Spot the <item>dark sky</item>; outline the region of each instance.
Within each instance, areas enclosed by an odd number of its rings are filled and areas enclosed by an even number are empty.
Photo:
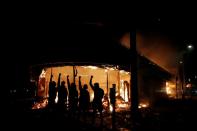
[[[196,26],[197,21],[195,13],[196,11],[191,8],[189,11],[186,7],[181,10],[178,10],[177,8],[172,11],[167,9],[167,7],[166,6],[166,11],[160,11],[156,9],[154,10],[156,11],[142,13],[142,15],[137,17],[138,28],[142,30],[160,32],[173,38],[180,42],[181,41],[186,40],[191,40],[195,42],[192,44],[195,44],[196,40],[196,34],[197,24]],[[179,43],[179,44],[180,45],[182,43]]]
[[[158,59],[169,58],[165,60],[169,63],[174,63],[172,62],[178,59],[173,56],[173,53],[178,57],[184,52],[185,56],[185,69],[188,75],[192,75],[192,77],[197,74],[196,64],[197,50],[196,52],[197,44],[197,21],[194,8],[190,6],[190,8],[185,7],[180,10],[175,9],[175,12],[171,12],[171,11],[163,13],[157,10],[155,12],[144,14],[145,15],[141,17],[139,16],[138,22],[139,20],[138,28],[145,41],[144,43],[148,43],[150,45],[144,44],[142,46],[146,54],[148,53],[149,57],[150,56],[154,53],[150,53],[150,52],[155,50],[158,54],[163,54],[161,55],[157,55],[161,57],[158,57],[154,55],[153,54],[153,58],[157,60]],[[192,44],[195,48],[191,51],[188,50],[187,47],[188,44]],[[167,49],[174,49],[169,52],[165,50],[165,47],[170,47]],[[173,64],[171,65],[167,65],[168,67],[172,67],[173,69]],[[167,56],[169,55],[167,54],[172,54],[172,55]],[[164,52],[162,53],[162,51],[166,51]],[[165,65],[165,63],[162,64]]]
[[[96,55],[100,54],[102,55],[101,60],[105,59],[105,61],[117,61],[117,59],[112,60],[111,58],[118,58],[120,53],[123,56],[128,56],[129,55],[122,50],[119,54],[117,53],[112,51],[114,49],[120,49],[120,46],[114,46],[112,50],[109,49],[110,45],[106,44],[111,40],[109,38],[116,39],[120,38],[124,33],[134,31],[132,30],[138,31],[146,37],[143,40],[146,44],[142,46],[144,50],[147,54],[152,56],[153,50],[160,51],[168,42],[180,52],[184,50],[186,46],[186,43],[191,42],[196,47],[197,40],[196,35],[197,26],[196,25],[197,21],[195,8],[191,7],[180,7],[179,3],[178,3],[170,8],[164,5],[162,9],[163,3],[158,6],[154,4],[151,6],[145,4],[135,7],[130,4],[126,6],[119,5],[118,7],[114,7],[112,4],[104,8],[97,3],[94,7],[87,4],[90,8],[80,5],[74,8],[65,6],[62,10],[57,10],[57,8],[49,7],[45,9],[44,5],[39,8],[35,7],[31,8],[27,5],[22,7],[14,5],[14,8],[9,5],[9,8],[3,9],[3,15],[6,16],[2,18],[4,30],[2,34],[6,35],[3,48],[1,50],[6,49],[8,55],[4,54],[6,62],[6,66],[10,65],[10,69],[14,68],[15,76],[23,81],[27,74],[28,70],[25,64],[54,60],[60,61],[59,56],[66,58],[70,58],[68,61],[74,60],[74,55],[78,57],[77,61],[81,58],[87,58],[94,56],[93,60],[97,60]],[[97,28],[94,31],[102,29],[107,34],[111,34],[106,38],[101,38],[107,40],[104,44],[99,36],[89,33],[90,39],[84,40],[82,36],[87,34],[76,32],[74,24],[80,25],[86,24],[90,27]],[[196,59],[196,50],[194,50],[192,55],[187,58],[187,68],[191,75],[197,74],[195,61]],[[156,60],[160,60],[161,57],[166,55],[155,55]],[[158,34],[163,37],[157,37],[155,41],[153,38],[154,34]],[[173,59],[166,59],[167,63],[173,61],[175,57],[170,57]],[[118,62],[124,63],[124,57]],[[81,40],[89,42],[79,43]],[[87,47],[82,48],[84,43]],[[68,55],[65,57],[65,51]],[[81,37],[77,37],[74,35],[80,36],[81,33]],[[90,47],[90,43],[94,43]],[[155,49],[159,47],[159,50]],[[169,50],[166,47],[165,50]],[[105,57],[107,56],[113,56],[111,57]],[[95,37],[97,38],[95,42]],[[99,48],[99,43],[101,43]],[[108,48],[104,47],[108,46]]]
[[[29,48],[39,50],[39,47],[45,48],[49,48],[50,43],[57,41],[61,44],[63,38],[64,38],[68,28],[72,31],[72,26],[69,25],[77,24],[78,25],[83,24],[87,24],[91,26],[95,26],[103,28],[108,28],[109,34],[113,37],[119,37],[125,33],[136,29],[142,34],[159,34],[172,42],[170,42],[179,52],[184,51],[187,43],[192,43],[196,47],[197,40],[196,36],[197,22],[195,12],[191,6],[191,10],[186,9],[184,10],[180,10],[175,7],[170,8],[165,7],[166,10],[161,10],[159,5],[154,7],[144,8],[142,7],[134,12],[126,10],[115,8],[117,10],[112,10],[108,12],[97,10],[97,13],[91,13],[94,11],[90,10],[85,12],[82,10],[75,12],[71,10],[69,11],[64,11],[67,13],[51,11],[44,10],[40,12],[37,10],[11,10],[6,16],[6,33],[8,33],[10,37],[6,42],[6,45],[12,44],[13,47],[21,52],[28,53]],[[67,47],[74,48],[74,44],[67,44]],[[191,59],[195,58],[196,50],[194,50]],[[151,44],[151,40],[149,38],[149,47],[153,47]],[[161,40],[160,39],[161,43],[166,43]],[[27,50],[21,50],[25,48],[27,49]],[[72,39],[68,40],[72,42]],[[13,52],[17,53],[16,51]]]

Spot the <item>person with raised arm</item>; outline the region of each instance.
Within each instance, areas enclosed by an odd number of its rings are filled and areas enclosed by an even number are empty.
[[[95,117],[97,110],[98,110],[100,114],[101,122],[103,119],[102,114],[103,108],[102,101],[104,94],[104,92],[102,88],[100,88],[99,83],[94,83],[94,86],[92,83],[93,76],[91,76],[90,81],[89,83],[91,87],[94,92],[94,96],[92,104],[93,112],[93,124],[95,121]]]
[[[89,108],[90,100],[90,96],[88,90],[88,85],[86,84],[85,83],[82,89],[81,78],[81,76],[79,76],[79,88],[80,92],[79,103],[79,116],[82,111],[84,118],[85,118],[88,112]]]

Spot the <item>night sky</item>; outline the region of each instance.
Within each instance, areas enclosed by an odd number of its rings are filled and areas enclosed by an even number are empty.
[[[171,60],[178,60],[180,56],[184,51],[185,65],[185,69],[189,76],[194,76],[194,73],[196,76],[197,71],[196,66],[197,68],[196,62],[197,50],[196,52],[197,42],[196,31],[197,27],[196,22],[197,24],[196,16],[195,16],[193,8],[191,6],[191,10],[185,10],[179,11],[178,9],[176,13],[170,11],[163,14],[159,12],[150,14],[145,17],[141,17],[137,20],[141,21],[139,23],[139,28],[138,28],[141,32],[147,36],[147,34],[160,34],[160,36],[164,36],[166,39],[161,39],[163,42],[159,42],[162,49],[165,45],[168,46],[170,45],[174,50],[175,54],[174,58],[172,55]],[[193,45],[193,50],[189,50],[187,49],[187,45]],[[166,40],[170,40],[170,42],[164,42]],[[165,57],[165,55],[164,54],[161,58]],[[170,53],[171,52],[166,52],[166,54]],[[153,43],[150,47],[154,45]]]
[[[39,62],[48,59],[52,59],[45,54],[53,52],[53,53],[76,50],[75,54],[83,48],[88,49],[80,52],[87,55],[83,57],[88,57],[91,49],[97,45],[96,48],[102,49],[107,46],[112,46],[105,44],[112,40],[115,43],[126,33],[134,30],[147,37],[151,34],[158,34],[171,42],[163,42],[163,38],[160,42],[156,41],[163,47],[167,44],[172,46],[176,51],[178,53],[184,51],[188,43],[194,45],[194,49],[187,57],[187,65],[190,72],[196,72],[196,66],[195,61],[197,41],[196,34],[196,23],[195,12],[191,6],[191,10],[179,10],[175,7],[171,9],[167,8],[161,11],[160,6],[153,7],[155,8],[149,7],[152,9],[142,7],[135,12],[130,13],[127,9],[123,10],[116,8],[107,12],[98,10],[94,14],[92,10],[86,11],[81,10],[76,12],[72,11],[59,12],[43,10],[41,11],[24,9],[10,10],[5,19],[6,25],[6,33],[9,36],[5,43],[13,54],[13,63],[20,63],[25,61],[30,63]],[[150,46],[144,46],[148,49],[154,47],[150,44],[155,42],[148,41]],[[78,32],[79,28],[85,29],[85,32]],[[83,36],[89,36],[85,41]],[[27,56],[31,59],[28,60],[23,56]],[[81,40],[87,42],[79,43]],[[62,46],[62,44],[66,49],[65,51]],[[101,41],[103,40],[107,41],[104,43]],[[90,28],[86,30],[86,27]],[[119,46],[113,48],[119,48]]]

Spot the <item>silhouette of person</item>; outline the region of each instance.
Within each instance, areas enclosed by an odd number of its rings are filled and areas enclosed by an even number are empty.
[[[51,74],[49,85],[49,91],[48,104],[49,106],[53,106],[55,103],[56,93],[57,91],[56,86],[56,82],[54,81],[52,81],[53,75]]]
[[[68,92],[65,85],[65,81],[62,81],[60,86],[60,83],[61,73],[59,74],[58,83],[58,103],[61,108],[64,108],[65,102],[67,102],[67,98]]]
[[[92,83],[93,76],[91,76],[90,81],[89,83],[91,87],[94,92],[94,96],[92,104],[93,110],[93,124],[95,121],[95,115],[97,111],[98,110],[100,114],[101,120],[101,121],[103,120],[102,115],[103,106],[102,103],[102,99],[104,95],[104,93],[103,89],[102,89],[99,87],[99,83],[94,83],[94,86]]]
[[[116,84],[112,84],[112,88],[110,88],[110,94],[109,92],[110,98],[110,102],[114,107],[115,103],[115,92],[116,94],[115,90]]]
[[[84,117],[87,115],[89,107],[90,101],[90,96],[88,90],[88,85],[86,84],[85,83],[82,89],[81,78],[81,76],[79,76],[79,88],[80,92],[79,103],[79,113],[83,112]]]
[[[78,92],[76,88],[76,84],[75,83],[71,83],[70,85],[69,76],[68,74],[67,76],[67,81],[69,93],[69,111],[73,114],[75,114],[77,110],[78,98]]]

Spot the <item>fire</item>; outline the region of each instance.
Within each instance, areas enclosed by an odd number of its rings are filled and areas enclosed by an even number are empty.
[[[177,64],[176,63],[178,54],[179,54],[177,49],[174,45],[172,39],[168,39],[170,38],[168,37],[159,33],[156,33],[152,32],[147,34],[147,33],[144,32],[144,33],[137,32],[136,37],[137,45],[137,49],[139,53],[143,54],[143,55],[162,67],[172,73],[175,73]],[[126,48],[130,49],[130,43],[132,43],[132,41],[130,41],[130,35],[129,33],[125,33],[120,40],[120,44]],[[190,48],[192,48],[191,46]],[[166,53],[167,52],[169,53]]]
[[[41,109],[46,107],[48,103],[48,100],[46,99],[39,102],[37,102],[33,105],[32,109]]]
[[[55,103],[58,103],[58,91],[56,94]]]
[[[114,111],[113,110],[113,108],[111,104],[110,105],[110,112]]]
[[[130,103],[129,102],[125,102],[125,101],[121,96],[117,96],[116,99],[116,108],[117,106],[116,110],[117,112],[123,110],[128,110],[130,107]]]
[[[98,69],[98,67],[94,66],[87,66],[88,68],[93,69]]]
[[[129,101],[128,90],[127,88],[124,88],[124,80],[121,80],[121,85],[120,92],[120,96],[125,100],[123,101],[128,102]]]
[[[122,103],[118,104],[119,109],[120,108],[124,108],[128,107],[128,104],[126,103]]]
[[[186,85],[186,88],[191,88],[192,86],[192,84],[190,83]]]
[[[39,77],[41,78],[45,78],[46,76],[46,71],[43,69]]]
[[[120,88],[120,95],[123,99],[124,97],[124,90],[123,89],[124,85],[124,81],[122,79],[121,81],[121,87],[123,88]]]
[[[128,91],[126,87],[125,90],[125,102],[128,102]]]
[[[176,93],[175,89],[176,91],[175,87],[176,89],[176,87],[174,83],[170,82],[166,82],[166,88],[165,86],[166,92],[166,94],[171,97],[175,97]]]
[[[172,94],[172,93],[169,87],[166,87],[166,93],[168,94]]]
[[[149,106],[148,103],[140,103],[138,107],[139,109],[143,108],[147,108]]]
[[[130,105],[129,103],[128,105],[130,88],[128,88],[129,81],[130,77],[130,73],[125,70],[119,69],[119,66],[113,66],[115,65],[107,66],[109,65],[102,66],[102,68],[99,66],[94,66],[90,65],[88,66],[76,66],[78,73],[79,76],[82,76],[83,81],[82,79],[83,84],[88,84],[90,79],[91,74],[92,75],[96,77],[94,77],[94,82],[96,82],[100,83],[101,88],[103,88],[104,92],[107,96],[107,98],[103,103],[104,107],[106,107],[106,111],[112,111],[113,109],[111,105],[109,103],[109,93],[105,87],[107,87],[106,86],[108,82],[109,87],[111,86],[109,85],[113,83],[117,85],[119,85],[118,86],[116,94],[117,99],[121,99],[119,100],[122,102],[116,103],[116,110],[119,109],[124,110]],[[64,74],[64,76],[70,75],[70,76],[74,75],[72,73],[73,67],[71,66],[61,66],[63,67],[55,66],[57,67],[48,68],[44,68],[39,76],[39,81],[41,78],[42,82],[42,83],[38,86],[43,88],[38,88],[39,95],[37,95],[41,98],[45,98],[49,97],[49,83],[51,74],[53,74],[53,81],[55,81],[58,79],[58,75],[59,73]],[[33,109],[37,109],[42,108],[46,106],[48,102],[47,100],[47,103],[43,102],[38,102],[34,105]],[[89,86],[88,90],[90,94],[90,102],[92,102],[94,97],[94,93],[90,87]],[[55,103],[58,103],[58,93],[57,91],[55,99]],[[61,81],[66,81],[66,77],[61,77]],[[106,79],[106,72],[108,76],[109,74],[109,79]],[[76,84],[78,84],[78,79],[76,79]]]
[[[92,102],[94,97],[94,93],[91,93],[90,98],[90,102]]]

